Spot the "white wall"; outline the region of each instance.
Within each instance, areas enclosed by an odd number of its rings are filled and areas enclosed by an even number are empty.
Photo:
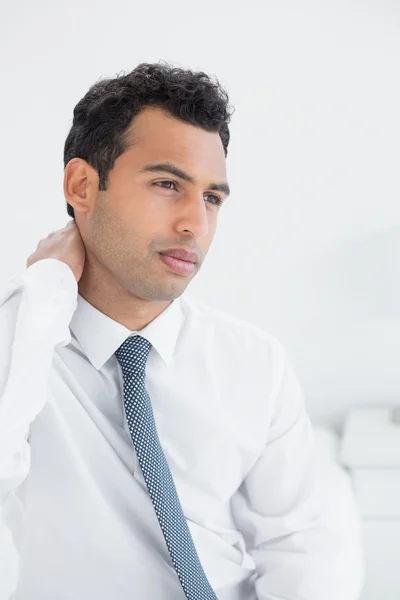
[[[26,259],[43,236],[67,223],[63,191],[63,144],[71,124],[73,107],[95,80],[133,69],[139,62],[166,61],[215,74],[228,91],[234,108],[227,168],[232,195],[220,214],[219,229],[202,271],[187,290],[190,294],[255,323],[274,334],[286,345],[307,398],[308,409],[314,420],[339,426],[349,405],[400,402],[400,95],[399,72],[400,44],[400,3],[395,0],[343,1],[205,1],[195,3],[179,0],[149,2],[76,0],[52,2],[26,0],[1,6],[0,31],[1,94],[0,99],[1,162],[0,281],[4,281],[25,269]]]

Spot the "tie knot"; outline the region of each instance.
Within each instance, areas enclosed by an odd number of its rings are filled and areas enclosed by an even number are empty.
[[[152,345],[149,341],[138,335],[133,336],[129,336],[121,345],[115,353],[115,354],[120,365],[124,376],[134,372],[136,373],[145,371],[147,361]]]

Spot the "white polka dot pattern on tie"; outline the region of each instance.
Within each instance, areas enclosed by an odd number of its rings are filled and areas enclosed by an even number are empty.
[[[147,487],[176,572],[188,600],[217,600],[204,571],[194,545],[169,467],[158,437],[150,398],[145,388],[145,371],[147,359],[153,345],[144,338],[136,335],[128,337],[115,353],[122,370],[124,382],[124,401],[126,417],[130,433]]]

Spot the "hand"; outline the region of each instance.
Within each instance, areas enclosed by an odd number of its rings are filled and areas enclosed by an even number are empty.
[[[27,268],[41,259],[50,258],[58,259],[66,264],[70,267],[78,283],[82,275],[86,257],[85,247],[79,230],[74,220],[71,220],[66,227],[52,232],[45,238],[40,241],[35,252],[28,257]]]

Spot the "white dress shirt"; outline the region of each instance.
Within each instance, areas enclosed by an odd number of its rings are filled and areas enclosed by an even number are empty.
[[[185,596],[173,565],[134,450],[124,415],[122,371],[114,353],[129,335],[136,334],[102,313],[80,296],[74,275],[67,265],[55,259],[41,259],[0,289],[0,600],[183,600]],[[284,348],[275,337],[250,324],[183,294],[139,333],[153,344],[146,366],[146,387],[152,402],[157,429],[202,566],[219,600],[337,600],[334,586],[339,545],[336,535],[325,525],[315,473],[314,438],[301,391]]]

